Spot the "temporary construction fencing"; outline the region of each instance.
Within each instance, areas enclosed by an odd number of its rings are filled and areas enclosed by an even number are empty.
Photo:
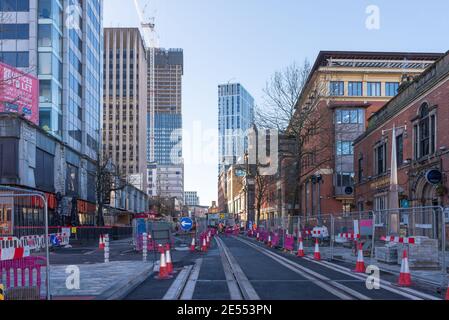
[[[449,225],[448,210],[441,207],[412,207],[407,208],[359,212],[345,212],[330,214],[323,214],[311,217],[309,216],[277,217],[260,221],[255,230],[249,230],[247,234],[273,247],[277,247],[288,251],[296,251],[299,247],[299,240],[302,239],[302,248],[305,254],[311,256],[314,252],[317,238],[322,259],[335,259],[356,262],[358,256],[371,257],[370,263],[378,262],[390,264],[401,265],[403,250],[407,251],[409,264],[412,269],[441,270],[443,282],[447,280],[447,272],[448,240],[446,235]],[[295,244],[292,250],[292,240]],[[361,252],[356,248],[361,248]]]
[[[48,209],[46,196],[42,193],[30,190],[6,186],[0,186],[0,283],[4,287],[6,300],[28,300],[51,299],[49,276],[50,272],[49,247],[53,245],[68,244],[69,239],[66,233],[59,233],[49,234],[48,229]],[[32,231],[34,226],[40,224],[43,228],[43,233],[35,234],[25,234],[15,231],[28,228]]]

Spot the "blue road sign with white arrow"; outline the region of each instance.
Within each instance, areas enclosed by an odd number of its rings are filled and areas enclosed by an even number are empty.
[[[181,228],[182,230],[187,231],[191,230],[193,223],[192,219],[191,219],[187,217],[183,217],[180,222]]]

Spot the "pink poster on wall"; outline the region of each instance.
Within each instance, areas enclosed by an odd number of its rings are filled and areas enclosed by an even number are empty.
[[[12,112],[22,114],[27,119],[39,126],[39,111],[38,104],[39,82],[37,78],[29,74],[27,74],[15,68],[2,63],[0,63],[0,112]]]

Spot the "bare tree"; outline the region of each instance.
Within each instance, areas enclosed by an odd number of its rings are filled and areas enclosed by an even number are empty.
[[[111,158],[107,155],[101,155],[101,152],[97,152],[96,175],[96,186],[97,210],[96,223],[98,227],[104,225],[104,220],[103,211],[106,205],[111,203],[110,202],[111,193],[123,190],[128,186],[132,185],[132,183],[120,169],[119,167],[114,164]]]
[[[275,73],[267,83],[264,92],[264,103],[262,108],[258,108],[256,112],[256,121],[259,127],[277,129],[280,133],[293,139],[294,143],[290,151],[279,154],[279,166],[283,171],[279,178],[286,177],[285,182],[287,192],[285,192],[286,202],[291,204],[293,214],[297,214],[297,207],[302,208],[301,197],[298,197],[302,190],[302,180],[322,166],[330,161],[333,153],[328,151],[332,143],[330,137],[331,129],[330,125],[332,122],[324,105],[320,103],[327,94],[325,86],[323,81],[315,81],[313,87],[309,78],[311,68],[309,63],[306,59],[300,67],[295,62],[283,70]]]

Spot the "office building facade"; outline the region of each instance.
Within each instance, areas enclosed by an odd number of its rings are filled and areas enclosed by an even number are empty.
[[[228,166],[237,163],[238,160],[243,158],[244,154],[248,147],[247,130],[251,128],[254,123],[254,99],[241,84],[234,84],[218,85],[218,117],[219,139],[219,172],[226,171]]]
[[[184,198],[184,166],[182,156],[182,88],[183,64],[183,49],[175,49],[151,48],[148,52],[148,101],[147,124],[147,162],[156,165],[156,170],[152,167],[147,170],[157,174],[153,179],[152,187],[148,187],[148,193],[170,198],[175,197],[182,202]]]
[[[147,144],[147,60],[145,47],[142,37],[138,28],[104,28],[104,46],[105,50],[104,59],[104,80],[103,133],[103,154],[117,166],[123,177],[128,178],[129,182],[138,188],[146,192],[147,184],[147,160],[146,156]]]
[[[32,160],[26,168],[20,167],[27,172],[26,179],[12,179],[9,183],[45,191],[51,196],[58,195],[63,202],[78,203],[72,199],[87,202],[87,206],[81,203],[79,207],[90,208],[89,215],[95,214],[95,182],[96,162],[100,144],[103,82],[103,30],[102,26],[103,4],[102,0],[72,1],[48,0],[0,1],[0,61],[36,76],[39,80],[39,123],[42,130],[54,139],[55,144],[41,140],[37,142],[39,152],[49,165],[44,172],[49,175],[42,179],[50,182],[44,186],[37,184],[31,173],[37,170],[36,164]],[[31,160],[33,156],[33,148],[19,150],[19,152],[28,152]],[[89,223],[92,219],[86,216],[83,220]],[[27,157],[25,153],[19,157]]]
[[[185,191],[184,196],[184,204],[188,206],[199,206],[200,203],[198,195],[196,191]]]

